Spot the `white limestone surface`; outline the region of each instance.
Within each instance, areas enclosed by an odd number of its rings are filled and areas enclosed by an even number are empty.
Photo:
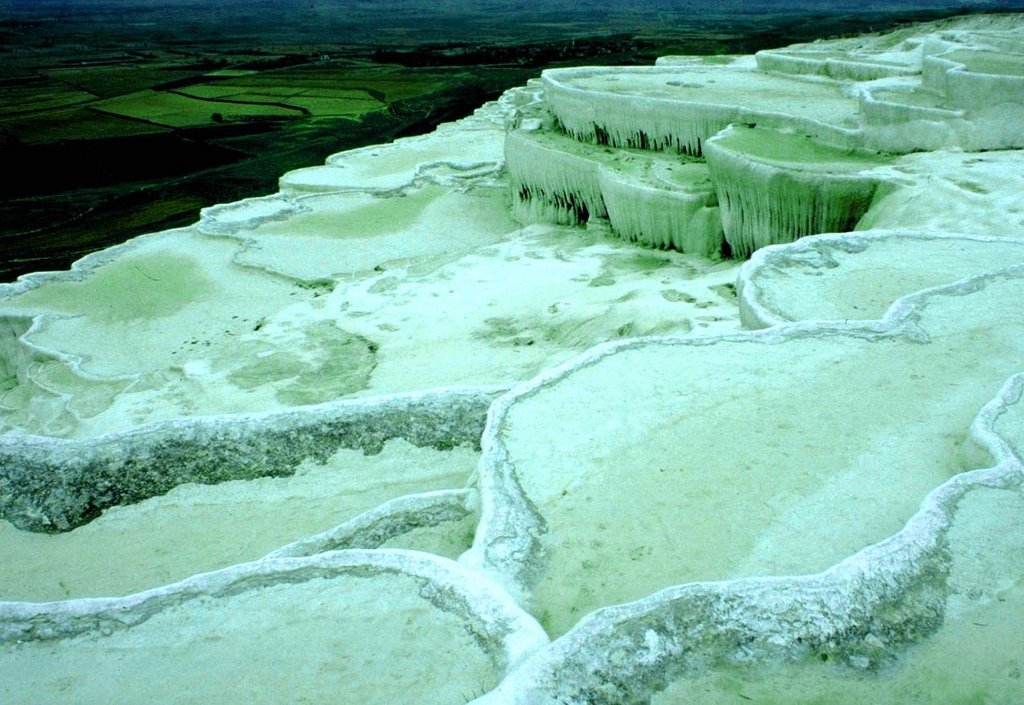
[[[198,351],[209,360],[206,364],[232,368],[240,361],[234,356],[222,356],[222,346],[250,341],[261,318],[300,301],[309,302],[315,293],[280,279],[270,278],[231,265],[236,247],[186,229],[140,238],[120,247],[94,256],[67,275],[34,275],[4,289],[0,306],[7,313],[36,316],[34,325],[9,343],[27,351],[14,373],[15,385],[5,389],[0,399],[4,431],[19,429],[50,435],[71,435],[107,409],[124,392],[138,400],[122,413],[139,422],[162,416],[161,407],[178,404],[193,412],[207,392],[187,381],[205,365],[191,362]]]
[[[513,215],[521,222],[549,222],[574,224],[587,221],[594,217],[606,217],[613,232],[624,239],[654,248],[675,250],[710,257],[721,257],[724,241],[715,193],[706,165],[696,160],[642,150],[617,149],[606,146],[598,148],[580,143],[554,129],[524,129],[510,131],[506,139],[506,156],[512,191]]]
[[[137,702],[148,698],[170,703],[259,703],[344,701],[381,704],[412,700],[424,703],[461,704],[496,685],[510,665],[547,640],[536,624],[495,587],[451,562],[414,551],[339,551],[303,559],[279,559],[243,565],[130,598],[31,605],[6,603],[0,606],[7,618],[0,645],[0,695],[5,703]]]
[[[919,74],[921,70],[921,55],[914,44],[908,42],[886,51],[841,50],[829,47],[817,48],[813,45],[798,45],[781,50],[764,50],[755,54],[758,68],[764,71],[796,75],[819,75],[837,79],[864,81],[887,77]]]
[[[877,650],[887,653],[878,667],[868,670],[852,668],[846,663],[830,663],[826,653],[783,666],[717,668],[693,678],[680,678],[650,701],[656,705],[669,705],[677,703],[720,703],[735,700],[802,705],[825,702],[847,705],[887,702],[900,703],[986,703],[1010,705],[1024,699],[1024,642],[1019,638],[1024,625],[1024,535],[1017,529],[1024,518],[1024,494],[1019,486],[1003,489],[976,487],[958,502],[945,538],[951,556],[943,624],[927,637],[895,654],[880,636],[873,636]]]
[[[946,106],[943,96],[937,92],[923,87],[920,80],[916,78],[908,80],[877,81],[864,87],[860,95],[862,116],[866,126],[865,142],[873,148],[901,152],[920,150],[954,149],[970,142],[974,130],[964,111]]]
[[[746,702],[752,692],[769,702],[819,703],[822,692],[839,702],[877,702],[880,693],[891,702],[950,703],[973,697],[982,702],[1014,703],[1021,689],[1017,669],[1019,611],[1008,590],[1007,565],[1016,565],[1023,464],[1013,445],[1020,427],[1007,434],[1003,421],[1019,418],[1024,375],[1013,375],[972,420],[969,441],[982,453],[977,460],[992,467],[958,474],[929,494],[901,531],[816,575],[692,583],[667,588],[635,602],[599,609],[549,646],[533,654],[496,689],[475,701],[473,705],[573,705],[632,702]],[[1006,622],[967,621],[993,602],[1010,602],[996,613]],[[970,285],[949,287],[947,292],[969,291]],[[996,627],[981,635],[977,627]]]
[[[903,152],[952,146],[974,151],[1024,147],[1021,131],[1024,126],[1024,56],[1021,52],[1018,26],[1015,31],[1002,31],[1001,40],[992,45],[993,33],[978,34],[961,31],[925,37],[920,46],[921,75],[918,84],[895,83],[898,91],[887,91],[885,81],[878,92],[869,87],[863,97],[864,116],[869,128],[866,133],[868,142],[879,148]]]
[[[524,595],[531,609],[552,633],[562,633],[593,608],[641,597],[667,585],[694,581],[816,572],[899,530],[929,491],[957,473],[977,467],[978,453],[964,442],[974,416],[1024,360],[1020,299],[1024,294],[1024,272],[1019,268],[904,301],[878,325],[805,324],[725,337],[643,340],[603,346],[508,393],[491,410],[482,463],[483,519],[470,559]]]
[[[868,320],[882,318],[891,304],[908,293],[942,285],[1016,263],[1024,263],[1024,239],[1018,240],[917,231],[870,230],[856,233],[822,235],[804,238],[785,247],[770,247],[758,250],[744,266],[739,277],[740,314],[746,328],[759,328],[792,321],[811,320]]]
[[[760,247],[792,241],[804,236],[824,232],[851,230],[867,210],[883,178],[876,172],[890,160],[875,153],[826,147],[803,135],[776,130],[733,125],[705,142],[704,150],[717,195],[724,236],[735,256],[744,258]]]
[[[422,183],[386,195],[366,191],[305,196],[296,200],[297,211],[290,218],[257,224],[245,232],[245,243],[236,260],[241,264],[305,281],[335,280],[410,259],[449,258],[497,241],[517,227],[507,214],[505,189],[498,185],[461,192],[430,183]]]
[[[700,156],[703,142],[732,123],[747,123],[798,129],[828,144],[843,147],[855,147],[860,140],[858,103],[845,93],[840,84],[826,80],[810,80],[774,75],[733,65],[713,66],[552,69],[543,73],[545,102],[567,132],[582,141],[610,144],[614,146],[672,150]]]
[[[389,500],[409,494],[464,486],[475,467],[479,454],[465,446],[448,451],[419,448],[402,439],[389,440],[380,453],[371,456],[352,449],[340,449],[323,462],[304,461],[291,477],[227,481],[215,485],[181,484],[165,494],[132,505],[112,507],[92,521],[69,532],[48,534],[19,530],[7,521],[0,521],[0,600],[47,601],[86,597],[124,595],[181,580],[193,575],[254,560],[284,545],[334,527]],[[469,547],[467,543],[447,548],[453,558]]]
[[[738,265],[677,253],[644,251],[612,238],[600,227],[584,230],[539,226],[520,232],[518,237],[435,270],[415,264],[378,275],[375,279],[336,291],[324,305],[347,305],[344,325],[379,342],[376,367],[367,391],[381,393],[388,390],[477,381],[500,384],[529,378],[541,370],[605,340],[643,335],[738,327],[732,287]],[[430,350],[429,361],[423,358],[423,350]]]
[[[910,228],[933,232],[962,233],[990,237],[1024,239],[1024,150],[979,152],[941,151],[907,155],[897,158],[890,167],[879,168],[879,176],[885,178],[886,187],[879,190],[870,208],[857,225],[857,230]]]
[[[447,186],[427,174],[396,191],[365,190],[290,197],[281,195],[207,209],[196,233],[195,228],[137,240],[117,250],[88,260],[71,274],[34,278],[30,286],[8,287],[0,304],[9,316],[40,316],[29,331],[14,326],[4,338],[15,383],[0,392],[0,417],[5,432],[83,438],[175,418],[291,408],[354,395],[382,394],[464,384],[513,384],[606,339],[736,324],[731,285],[737,266],[674,253],[647,254],[614,239],[598,223],[588,231],[550,227],[523,229],[509,218],[507,180],[487,174]],[[488,122],[476,130],[471,118],[466,129],[501,146],[503,133]],[[443,130],[418,143],[439,152],[454,138]],[[422,164],[423,154],[417,151],[410,163]]]
[[[1022,268],[977,274],[1018,262],[1023,215],[1020,152],[971,152],[1014,134],[1014,99],[994,106],[987,98],[1016,95],[1013,54],[1024,46],[1019,15],[906,28],[891,34],[790,48],[790,64],[844,79],[768,75],[752,57],[667,61],[657,68],[559,70],[430,135],[334,156],[326,165],[284,176],[280,193],[207,209],[197,227],[151,236],[87,259],[69,273],[36,275],[0,291],[0,506],[25,576],[64,596],[61,580],[81,569],[80,586],[139,548],[138,568],[120,575],[142,587],[233,562],[257,559],[140,594],[46,604],[0,603],[0,701],[131,701],[176,689],[210,700],[419,701],[594,705],[753,697],[814,698],[1016,700],[1017,595],[998,570],[1012,570],[1022,451]],[[737,119],[777,138],[736,152],[812,173],[811,191],[843,175],[850,148],[951,149],[855,165],[879,185],[832,226],[769,178],[758,211],[807,225],[796,236],[855,226],[862,232],[798,242],[754,258],[781,264],[763,283],[800,321],[757,332],[739,331],[734,263],[635,248],[612,233],[649,245],[680,247],[664,210],[702,164],[671,153],[701,154],[713,135]],[[506,128],[565,128],[524,172],[573,196],[590,188],[588,162],[600,165],[586,227],[514,224],[507,196],[516,176],[500,169]],[[485,411],[499,390],[530,378],[492,406],[473,487],[447,463],[480,438]],[[919,61],[924,73],[864,82],[870,74]],[[254,666],[270,676],[256,693],[236,689]],[[459,567],[424,552],[455,555],[473,537]],[[524,607],[560,638],[551,645]],[[350,551],[365,546],[408,547],[422,551]],[[745,302],[758,277],[739,279]]]
[[[386,145],[377,145],[336,154],[329,158],[326,165],[295,170],[283,176],[279,182],[282,192],[292,195],[310,192],[377,189],[386,192],[408,185],[419,177],[446,174],[453,176],[474,177],[496,172],[503,163],[501,144],[494,140],[490,130],[474,130],[448,131],[447,139],[439,139],[437,134],[401,139]]]
[[[405,495],[385,502],[351,519],[324,532],[305,537],[272,551],[265,558],[296,557],[310,556],[327,551],[355,548],[401,548],[428,552],[454,559],[466,549],[471,541],[477,519],[478,493],[471,487],[451,490],[442,490]]]
[[[214,484],[228,481],[293,475],[304,462],[324,463],[340,449],[356,449],[369,454],[379,453],[389,439],[403,438],[416,446],[447,450],[462,445],[477,447],[487,408],[498,389],[448,389],[365,399],[354,399],[272,413],[202,417],[158,424],[81,441],[32,436],[6,436],[0,439],[0,480],[5,490],[0,496],[0,515],[21,529],[39,532],[65,532],[89,522],[110,506],[131,504],[166,493],[179,485],[190,483]]]

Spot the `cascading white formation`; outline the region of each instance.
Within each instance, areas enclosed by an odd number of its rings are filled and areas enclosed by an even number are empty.
[[[1012,34],[961,32],[939,38],[912,36],[881,50],[812,45],[757,54],[756,65],[738,60],[716,64],[691,61],[662,61],[658,67],[619,69],[582,68],[545,71],[542,80],[545,110],[538,119],[538,106],[506,140],[506,163],[512,179],[514,214],[523,222],[583,223],[593,217],[608,218],[613,233],[643,245],[714,255],[727,252],[743,258],[758,248],[817,233],[853,230],[882,179],[867,172],[887,161],[877,153],[897,154],[943,148],[978,150],[1024,147],[1024,40]],[[715,196],[694,197],[703,172],[689,185],[656,183],[610,164],[618,150],[630,150],[633,160],[649,159],[652,170],[675,158],[680,166],[707,157]],[[755,127],[758,139],[736,136],[737,126]],[[776,154],[763,155],[765,142],[773,142]]]
[[[576,224],[586,222],[591,216],[606,217],[607,212],[599,180],[600,165],[595,160],[547,145],[536,138],[534,133],[521,129],[507,134],[505,149],[507,167],[510,173],[513,198],[513,216],[522,223],[551,222],[562,224]]]
[[[553,130],[537,127],[531,130],[521,128],[509,133],[506,139],[506,161],[511,178],[513,214],[522,223],[551,222],[562,224],[583,224],[592,217],[607,218],[613,231],[624,239],[647,246],[716,257],[722,253],[723,240],[715,193],[709,180],[707,166],[699,161],[608,147],[593,150]]]
[[[805,220],[806,203],[796,203],[792,219],[783,211],[766,218],[761,212],[744,217],[740,210],[757,206],[749,200],[732,208],[733,222],[751,222],[757,226],[731,228],[719,213],[722,184],[731,178],[720,159],[717,180],[702,159],[709,140],[733,123],[755,123],[782,126],[796,125],[825,143],[848,149],[857,141],[852,127],[857,104],[834,83],[772,76],[747,67],[692,65],[631,70],[643,90],[623,89],[607,71],[584,69],[545,72],[543,79],[546,112],[522,117],[506,139],[506,163],[511,177],[514,215],[523,222],[584,223],[592,217],[607,218],[614,234],[640,244],[712,256],[733,253],[743,257],[758,247],[829,229],[831,224],[851,225],[849,215]],[[754,108],[745,96],[754,88],[770,98]],[[831,205],[834,189],[826,189],[812,199]],[[805,184],[807,193],[815,192],[815,184]],[[732,178],[746,179],[749,174],[739,173]]]
[[[789,242],[812,233],[850,231],[867,210],[880,179],[870,174],[870,170],[888,161],[875,155],[823,147],[804,137],[774,130],[733,126],[721,132],[705,144],[705,153],[719,198],[725,236],[735,255],[744,257],[767,245]]]

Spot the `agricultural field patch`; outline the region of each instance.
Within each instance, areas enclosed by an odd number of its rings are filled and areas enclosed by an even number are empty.
[[[72,67],[40,70],[40,74],[67,87],[87,92],[101,98],[107,98],[126,94],[189,77],[193,72],[178,66],[171,66],[160,64],[150,65],[144,63],[138,64],[106,66]]]
[[[299,66],[275,70],[231,80],[231,84],[251,88],[259,88],[261,93],[266,87],[286,86],[292,88],[332,90],[365,90],[379,99],[391,102],[418,97],[441,89],[468,76],[461,72],[424,71],[394,66],[373,65],[365,67],[330,64],[326,66]]]
[[[145,90],[98,104],[97,109],[111,113],[171,127],[187,127],[208,125],[217,122],[213,114],[218,113],[226,120],[240,120],[255,118],[292,118],[301,116],[302,110],[278,105],[229,103],[219,101],[209,102],[174,93]]]
[[[0,118],[0,131],[16,138],[26,145],[51,143],[56,141],[104,139],[152,134],[167,132],[166,128],[89,108],[70,108],[72,109],[48,111],[44,114],[22,115]]]
[[[71,89],[58,85],[43,85],[23,84],[19,86],[5,87],[0,102],[0,116],[22,114],[63,108],[95,99],[95,95],[79,90]]]
[[[177,93],[202,99],[217,99],[230,97],[233,99],[242,99],[245,95],[244,91],[240,91],[237,87],[225,84],[221,82],[205,83],[194,85],[176,90]],[[279,97],[286,97],[292,93],[292,91],[282,93]]]
[[[221,101],[227,103],[268,104],[293,107],[309,112],[312,116],[321,117],[338,116],[357,117],[369,112],[385,108],[386,104],[372,95],[367,90],[357,89],[301,88],[284,86],[246,87],[229,84],[199,84],[174,92],[181,95],[192,96],[203,101]]]
[[[372,99],[352,99],[311,96],[298,96],[288,99],[288,104],[308,110],[313,116],[332,116],[359,117],[369,112],[386,108],[388,104]]]

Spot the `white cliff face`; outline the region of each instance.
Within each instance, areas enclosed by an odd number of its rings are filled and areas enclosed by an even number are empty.
[[[1024,468],[1024,182],[1024,36],[1018,15],[909,27],[890,35],[819,42],[736,58],[665,57],[656,67],[558,69],[432,134],[344,153],[281,177],[279,193],[208,208],[196,226],[139,238],[81,261],[70,272],[34,274],[0,291],[0,651],[0,702],[137,702],[140,693],[167,702],[309,701],[573,704],[716,702],[1016,702],[1024,701],[1020,545]]]
[[[706,142],[704,149],[711,177],[718,195],[723,235],[731,250],[737,257],[746,257],[756,250],[767,245],[790,242],[810,233],[850,231],[867,211],[882,180],[871,171],[889,160],[878,155],[825,147],[802,135],[794,135],[776,130],[731,126]]]
[[[649,247],[718,258],[721,254],[724,242],[716,195],[705,164],[697,160],[684,160],[672,155],[657,155],[643,151],[607,147],[597,149],[578,143],[554,130],[538,128],[513,130],[506,138],[506,159],[512,183],[513,214],[521,223],[552,222],[563,224],[584,224],[592,218],[606,218],[613,232],[623,239]]]

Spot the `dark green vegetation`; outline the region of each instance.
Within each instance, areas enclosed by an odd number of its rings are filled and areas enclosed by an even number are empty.
[[[192,223],[203,206],[274,191],[278,176],[290,169],[317,164],[333,152],[430,130],[439,123],[457,118],[548,66],[590,64],[647,64],[660,55],[745,53],[813,38],[882,28],[935,15],[886,15],[869,23],[857,15],[816,16],[786,12],[698,16],[680,11],[653,12],[646,6],[574,14],[507,3],[477,13],[445,14],[444,5],[400,3],[395,13],[368,2],[283,4],[257,1],[245,4],[181,2],[131,4],[82,1],[74,5],[41,0],[0,14],[0,195],[0,282],[30,271],[67,268],[76,258],[141,233]]]

